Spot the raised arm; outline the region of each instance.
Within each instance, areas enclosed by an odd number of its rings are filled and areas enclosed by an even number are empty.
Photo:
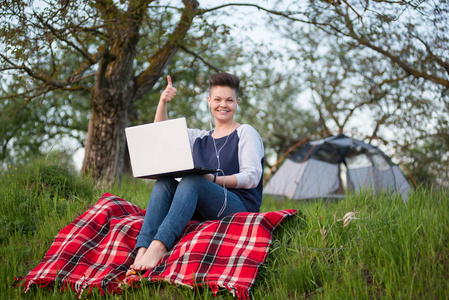
[[[156,110],[156,113],[154,122],[158,122],[168,120],[167,106],[167,102],[172,100],[176,95],[177,91],[173,86],[172,81],[170,76],[168,74],[167,78],[168,84],[166,88],[162,93]]]

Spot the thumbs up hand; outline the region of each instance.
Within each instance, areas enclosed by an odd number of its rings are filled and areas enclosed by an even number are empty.
[[[176,96],[177,90],[177,89],[173,87],[172,81],[170,76],[168,74],[167,78],[168,84],[166,88],[162,93],[160,99],[162,101],[166,102],[170,101]]]

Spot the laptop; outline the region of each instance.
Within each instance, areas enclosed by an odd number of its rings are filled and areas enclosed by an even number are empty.
[[[135,126],[124,128],[128,146],[133,176],[137,178],[154,179],[165,177],[179,178],[189,174],[199,174],[216,173],[218,170],[194,165],[190,143],[188,135],[186,118],[179,118],[165,121]]]

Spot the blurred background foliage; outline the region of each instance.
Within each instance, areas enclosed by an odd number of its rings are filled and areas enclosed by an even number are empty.
[[[280,0],[275,2],[249,3],[234,6],[226,4],[219,9],[209,1],[198,1],[202,12],[196,18],[188,33],[187,41],[170,61],[164,73],[150,92],[134,102],[130,110],[129,125],[152,122],[160,94],[166,85],[165,75],[170,74],[178,91],[176,99],[169,106],[170,118],[186,116],[190,126],[208,129],[210,117],[206,108],[209,75],[221,71],[233,72],[242,79],[241,103],[237,118],[239,122],[252,124],[264,139],[268,168],[288,149],[298,141],[318,133],[317,138],[342,132],[378,146],[397,161],[401,160],[420,185],[439,187],[449,187],[449,65],[448,8],[447,1],[325,1],[292,1]],[[12,68],[9,59],[13,54],[22,58],[24,63],[34,59],[24,49],[19,53],[20,43],[11,44],[11,36],[15,32],[6,30],[7,14],[3,14],[0,36],[4,51],[1,56],[0,127],[0,157],[4,168],[15,162],[25,162],[34,156],[56,150],[65,153],[68,157],[84,146],[90,117],[90,89],[95,83],[93,75],[84,79],[82,88],[72,90],[43,87],[29,73]],[[152,16],[139,32],[139,44],[133,68],[136,74],[147,68],[149,56],[166,42],[183,6],[177,2],[158,1],[148,8]],[[64,72],[79,65],[81,59],[73,52],[64,52],[60,44],[60,52],[35,49],[43,57],[62,67],[56,75],[62,77],[70,75]],[[99,39],[85,41],[86,48],[94,49],[102,43]],[[1,10],[6,11],[13,2],[7,1]],[[42,63],[35,71],[51,67]],[[78,168],[68,159],[67,165],[73,169]],[[129,171],[129,166],[125,164],[125,171]]]

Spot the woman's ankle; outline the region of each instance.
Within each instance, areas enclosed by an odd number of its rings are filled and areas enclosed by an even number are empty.
[[[150,245],[151,248],[156,250],[160,252],[167,252],[168,250],[165,244],[162,242],[158,240],[153,240],[151,244]]]

